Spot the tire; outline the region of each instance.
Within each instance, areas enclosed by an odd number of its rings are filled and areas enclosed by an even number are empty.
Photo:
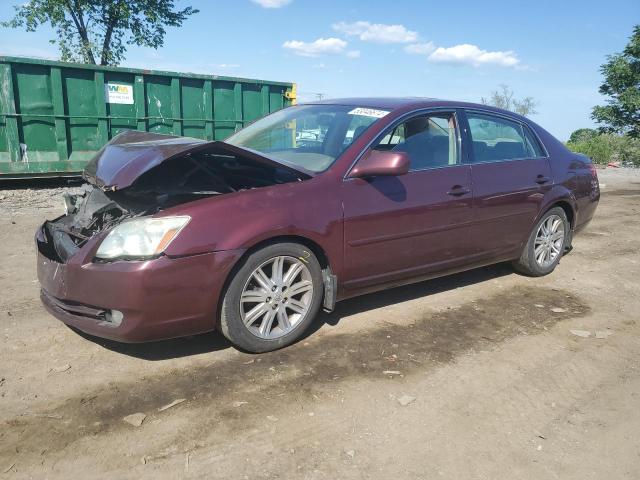
[[[294,243],[276,243],[265,247],[249,255],[234,274],[225,292],[222,304],[220,318],[220,328],[224,336],[236,346],[245,351],[257,353],[271,351],[287,346],[299,339],[315,318],[321,306],[324,290],[321,267],[315,255],[308,249],[302,245]]]
[[[565,212],[561,207],[554,207],[547,211],[536,224],[519,259],[513,262],[514,269],[522,273],[531,276],[543,276],[552,272],[558,264],[566,248],[570,243],[571,228]],[[554,226],[559,219],[561,225]],[[562,234],[561,240],[557,238]],[[546,231],[551,231],[547,236]],[[543,261],[539,261],[542,256]]]

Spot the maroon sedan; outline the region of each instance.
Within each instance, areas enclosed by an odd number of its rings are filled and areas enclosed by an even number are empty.
[[[498,262],[511,261],[517,270],[534,277],[551,273],[571,246],[572,237],[591,220],[600,197],[595,168],[587,157],[568,151],[563,144],[527,118],[488,106],[428,99],[380,99],[356,98],[294,106],[265,117],[222,142],[130,131],[117,136],[96,155],[83,174],[87,182],[80,194],[66,196],[66,215],[45,223],[37,232],[38,272],[44,305],[56,318],[87,333],[130,343],[196,334],[219,328],[232,343],[254,353],[283,347],[300,337],[321,308],[331,312],[337,300]]]

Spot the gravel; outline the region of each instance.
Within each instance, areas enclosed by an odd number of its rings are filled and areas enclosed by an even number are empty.
[[[7,188],[0,181],[0,215],[5,216],[45,210],[51,210],[62,213],[64,208],[62,198],[64,193],[80,193],[81,189],[81,185],[78,181],[71,185],[63,185],[62,181],[60,186],[43,186],[42,182],[35,181],[17,183],[12,182],[11,187]]]

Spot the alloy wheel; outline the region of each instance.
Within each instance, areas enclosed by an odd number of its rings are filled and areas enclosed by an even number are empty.
[[[556,215],[549,215],[542,223],[537,231],[534,246],[534,254],[536,263],[541,267],[546,268],[553,264],[560,254],[564,243],[565,229],[564,222],[560,216]]]
[[[312,277],[308,268],[301,259],[290,256],[278,256],[266,261],[253,271],[243,289],[240,299],[240,312],[243,323],[252,334],[262,339],[275,339],[286,335],[294,329],[306,316],[311,306],[314,291]]]

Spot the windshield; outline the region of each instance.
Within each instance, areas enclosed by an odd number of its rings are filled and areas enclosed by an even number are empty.
[[[329,168],[345,149],[374,122],[386,115],[389,111],[354,106],[336,105],[303,105],[286,108],[257,121],[228,138],[224,142],[240,147],[254,150],[274,159],[293,166],[298,166],[313,172],[320,172]]]

